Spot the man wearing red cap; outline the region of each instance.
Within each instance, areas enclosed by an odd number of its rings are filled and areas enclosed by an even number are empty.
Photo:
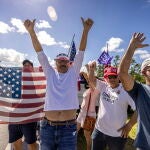
[[[79,50],[75,57],[74,64],[70,66],[69,62],[69,58],[65,54],[61,54],[57,55],[55,59],[56,63],[56,70],[50,65],[46,56],[44,53],[34,30],[35,21],[25,20],[24,24],[31,37],[34,48],[37,53],[39,61],[42,67],[46,77],[47,81],[47,85],[45,102],[44,109],[45,113],[45,117],[41,123],[40,140],[41,138],[40,147],[41,150],[76,150],[77,139],[76,126],[76,110],[78,109],[79,105],[77,94],[77,81],[79,73],[82,63],[87,40],[88,33],[94,22],[90,19],[84,20],[82,17],[83,28],[83,32],[80,45]]]
[[[148,44],[143,44],[143,42],[145,39],[144,34],[142,33],[134,33],[131,39],[127,50],[120,63],[119,70],[119,76],[122,83],[125,89],[133,99],[135,102],[137,108],[138,118],[138,125],[137,136],[135,141],[135,145],[137,148],[137,150],[150,150],[150,58],[144,60],[141,66],[141,72],[145,79],[146,83],[146,84],[139,83],[135,81],[134,80],[130,74],[128,74],[128,72],[133,55],[136,50],[136,49],[141,48],[148,46]]]
[[[119,80],[117,72],[117,68],[112,66],[109,66],[104,69],[104,76],[105,82],[100,80],[96,80],[96,87],[94,88],[100,92],[99,109],[97,120],[95,126],[95,128],[92,134],[92,150],[105,150],[105,149],[107,145],[110,150],[123,150],[125,145],[126,139],[130,130],[135,123],[136,121],[136,114],[135,112],[128,123],[126,123],[127,119],[127,109],[129,104],[133,110],[135,110],[135,106],[134,102],[123,88],[121,83],[120,85]],[[96,62],[94,62],[89,65],[90,71],[90,81],[92,82],[93,77],[94,75],[94,71],[96,67]]]

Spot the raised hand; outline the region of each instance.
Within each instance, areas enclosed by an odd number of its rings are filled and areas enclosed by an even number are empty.
[[[91,71],[95,71],[96,69],[96,61],[93,61],[88,64],[90,72]]]
[[[32,21],[27,19],[27,20],[24,21],[24,25],[27,31],[30,33],[33,31],[34,31],[34,27],[36,19],[35,21],[35,19]]]
[[[91,28],[93,24],[93,20],[89,18],[86,20],[85,20],[81,17],[82,22],[84,29],[85,30],[89,31]]]
[[[143,33],[134,33],[130,41],[130,46],[136,48],[134,49],[146,47],[150,45],[148,44],[143,44],[143,42],[146,38]]]

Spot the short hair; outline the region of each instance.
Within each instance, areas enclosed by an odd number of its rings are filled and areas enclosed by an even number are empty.
[[[142,63],[141,68],[141,72],[143,75],[144,69],[148,66],[150,66],[150,58],[147,59],[145,59]]]
[[[22,62],[23,66],[27,63],[29,63],[33,68],[33,64],[30,60],[26,59]]]

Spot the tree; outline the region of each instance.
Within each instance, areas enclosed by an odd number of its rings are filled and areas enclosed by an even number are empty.
[[[141,64],[137,63],[135,59],[132,59],[132,61],[130,67],[129,72],[133,77],[135,80],[140,82],[143,83],[145,82],[144,78],[141,74],[141,68],[140,70]],[[104,65],[100,64],[99,64],[96,69],[97,69],[96,72],[98,77],[103,77],[103,75]],[[120,66],[119,65],[120,60],[120,56],[118,55],[116,55],[113,60],[112,65],[116,67]]]

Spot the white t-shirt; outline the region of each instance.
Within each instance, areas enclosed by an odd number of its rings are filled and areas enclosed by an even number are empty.
[[[44,111],[57,110],[65,110],[78,109],[79,107],[79,103],[77,95],[77,80],[79,75],[80,67],[81,69],[84,53],[84,51],[78,51],[74,60],[74,62],[72,66],[70,67],[66,73],[60,73],[50,65],[46,56],[43,51],[36,53],[38,54],[38,58],[41,65],[45,74],[47,82],[46,90],[46,94],[44,107]]]
[[[126,123],[127,119],[127,109],[129,104],[134,111],[135,109],[135,104],[134,102],[128,94],[123,88],[122,84],[121,84],[116,88],[112,89],[108,84],[102,81],[98,80],[97,81],[97,85],[96,89],[100,91],[100,94],[99,109],[97,121],[95,127],[101,132],[105,134],[113,137],[117,137],[121,136],[121,130],[120,132],[116,131],[123,126]]]

